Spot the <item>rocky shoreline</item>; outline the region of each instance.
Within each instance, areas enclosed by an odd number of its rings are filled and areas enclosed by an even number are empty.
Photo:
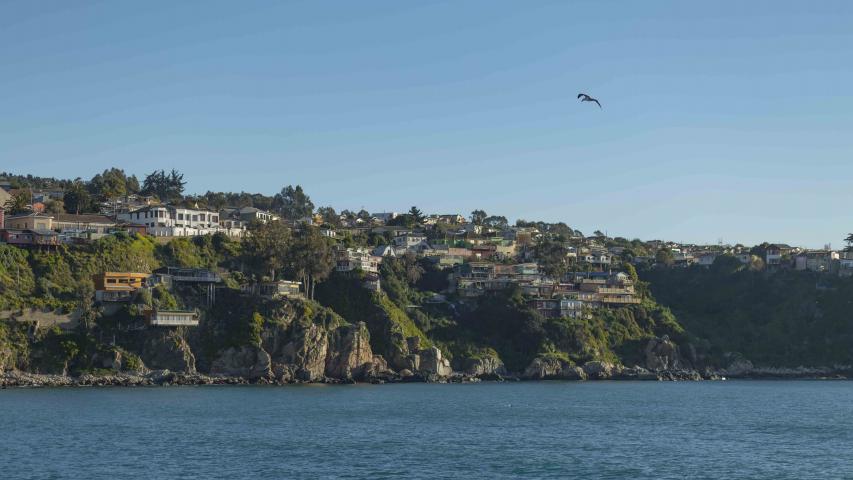
[[[457,372],[444,376],[429,374],[405,372],[401,375],[389,372],[356,380],[348,379],[323,378],[309,381],[268,377],[250,377],[178,372],[162,370],[145,373],[118,373],[110,375],[99,375],[85,374],[78,376],[39,374],[17,371],[8,371],[0,374],[0,388],[107,387],[197,386],[206,385],[260,385],[343,384],[366,383],[374,384],[397,383],[460,383],[555,380],[572,381],[713,381],[733,379],[750,380],[841,380],[853,378],[853,371],[848,367],[805,367],[791,368],[761,367],[748,370],[707,370],[702,373],[695,370],[672,370],[650,371],[642,367],[626,367],[600,362],[590,362],[581,367],[574,367],[558,370],[546,370],[544,375],[530,375],[530,368],[522,375],[504,375],[496,373],[473,375]]]

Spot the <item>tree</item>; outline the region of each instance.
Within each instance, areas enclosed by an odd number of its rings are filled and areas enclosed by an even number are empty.
[[[316,283],[324,281],[330,275],[335,265],[335,257],[331,246],[326,239],[321,235],[316,227],[306,226],[296,234],[290,249],[288,265],[295,275],[302,282],[303,290],[308,298],[313,300]]]
[[[89,189],[93,195],[105,201],[111,201],[115,199],[130,194],[129,187],[136,187],[138,190],[138,182],[133,176],[130,181],[123,170],[115,168],[105,170],[100,174],[95,175],[89,182]]]
[[[204,195],[207,200],[208,206],[216,211],[222,210],[228,203],[226,195],[222,192],[211,192],[209,191]]]
[[[76,214],[84,213],[93,211],[93,204],[91,196],[87,190],[84,183],[78,178],[74,182],[66,191],[63,198],[66,212],[72,212]]]
[[[656,263],[666,266],[670,266],[674,264],[674,257],[672,252],[669,248],[663,247],[658,250],[655,256]]]
[[[476,225],[482,225],[484,221],[487,217],[487,213],[484,210],[478,209],[471,212],[470,218],[472,223]]]
[[[634,284],[637,285],[639,281],[638,274],[634,265],[628,262],[623,262],[622,267],[625,272],[629,277]]]
[[[173,169],[168,174],[163,170],[155,170],[144,179],[141,193],[155,196],[164,202],[177,202],[182,199],[186,182],[183,180],[184,175]]]
[[[325,207],[320,207],[317,211],[322,217],[324,223],[332,226],[336,227],[340,226],[340,217],[333,207],[329,206]]]
[[[845,240],[846,244],[847,242],[847,246],[845,249],[845,251],[849,252],[853,251],[853,233],[849,233]]]
[[[568,270],[569,263],[568,250],[563,243],[552,239],[542,238],[536,245],[534,249],[534,254],[543,273],[558,282]]]
[[[414,224],[418,224],[423,223],[424,217],[421,211],[416,206],[412,206],[407,213],[411,218],[411,219]]]
[[[276,197],[274,203],[279,206],[279,210],[283,218],[290,220],[298,220],[309,216],[313,213],[314,205],[311,201],[309,196],[305,193],[300,185],[296,185],[295,187],[291,186],[284,187]]]
[[[131,175],[130,177],[126,177],[125,185],[127,194],[135,194],[140,191],[140,187],[138,179],[135,175]]]
[[[10,214],[19,214],[28,212],[30,206],[32,193],[28,190],[21,190],[10,198],[7,201],[4,207]]]
[[[498,229],[502,230],[508,228],[508,221],[506,217],[502,216],[489,216],[483,220],[483,225],[491,228]]]
[[[61,214],[66,213],[64,206],[64,202],[61,200],[48,200],[45,204],[45,213],[52,214]]]
[[[741,270],[744,268],[744,264],[734,256],[730,255],[718,255],[714,260],[709,269],[714,272],[725,275],[732,274]]]
[[[243,242],[243,250],[246,260],[255,272],[262,275],[269,274],[270,281],[276,280],[276,273],[287,265],[291,236],[289,228],[282,222],[253,222],[247,232],[247,236]]]

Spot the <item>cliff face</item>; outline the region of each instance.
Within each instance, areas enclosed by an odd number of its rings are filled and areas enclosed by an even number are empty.
[[[139,354],[146,367],[157,370],[162,369],[191,373],[196,373],[196,361],[195,356],[189,344],[184,336],[173,330],[159,332],[147,332],[142,349]]]
[[[832,274],[792,271],[751,271],[738,265],[733,268],[718,264],[709,268],[699,267],[667,269],[663,268],[640,271],[642,278],[650,283],[651,291],[659,302],[670,307],[686,330],[705,341],[707,348],[697,354],[698,360],[715,368],[741,370],[735,359],[746,358],[760,368],[831,367],[835,365],[853,365],[853,324],[850,320],[853,291],[853,278],[845,278]],[[682,351],[684,357],[690,357],[694,352]]]

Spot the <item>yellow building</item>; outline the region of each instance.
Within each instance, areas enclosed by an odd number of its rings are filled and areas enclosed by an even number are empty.
[[[129,301],[137,290],[145,286],[149,274],[144,273],[122,272],[105,272],[102,274],[94,275],[93,280],[95,285],[96,295],[96,300],[101,301]]]

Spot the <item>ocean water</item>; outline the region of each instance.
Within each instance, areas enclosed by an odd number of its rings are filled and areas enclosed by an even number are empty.
[[[53,478],[94,479],[251,478],[551,478],[662,479],[703,478],[806,479],[853,478],[853,381],[733,381],[725,382],[585,382],[491,383],[456,385],[426,384],[266,387],[193,387],[70,389],[0,389],[0,479]]]

